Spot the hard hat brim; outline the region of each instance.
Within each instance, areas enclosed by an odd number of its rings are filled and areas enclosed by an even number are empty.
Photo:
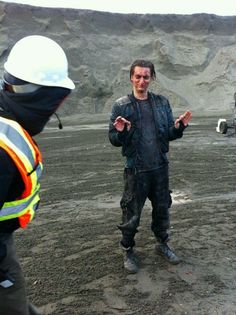
[[[9,73],[6,71],[4,71],[3,76],[3,78],[4,82],[10,85],[24,85],[30,83],[27,81],[25,81],[15,77],[16,76],[13,76]]]
[[[30,83],[31,83],[43,86],[49,86],[53,87],[54,86],[67,88],[71,90],[75,89],[75,85],[73,81],[69,78],[68,77],[62,81],[56,83],[46,82],[41,82],[41,84],[38,84],[38,82],[32,82],[35,80],[26,81],[16,77],[12,75],[7,71],[5,70],[3,74],[3,81],[8,84],[11,85],[24,85]],[[4,64],[5,68],[7,68],[5,65],[7,64]]]
[[[65,80],[59,83],[59,86],[62,87],[67,88],[72,90],[75,89],[75,85],[73,81],[69,78],[66,78]]]

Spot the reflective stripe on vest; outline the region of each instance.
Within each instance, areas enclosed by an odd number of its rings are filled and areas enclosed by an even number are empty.
[[[2,221],[23,216],[25,218],[18,222],[24,222],[22,227],[26,226],[26,216],[30,222],[33,219],[35,211],[39,202],[39,192],[40,186],[39,182],[43,169],[41,153],[31,137],[17,122],[1,117],[0,118],[0,145],[8,154],[12,159],[20,173],[25,187],[20,197],[16,201],[5,202],[0,212],[0,221]]]

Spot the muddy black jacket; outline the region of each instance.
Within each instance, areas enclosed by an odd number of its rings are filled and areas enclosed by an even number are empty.
[[[116,101],[112,109],[109,127],[109,139],[112,145],[119,147],[122,146],[122,155],[126,157],[129,162],[133,163],[132,167],[135,167],[135,159],[137,155],[137,149],[142,123],[139,104],[132,93],[131,95],[125,96]],[[157,144],[161,152],[165,155],[169,150],[169,141],[171,141],[182,137],[185,127],[181,121],[179,129],[174,128],[174,120],[171,107],[167,99],[163,96],[152,93],[148,93],[148,97],[153,110],[153,115],[155,124],[157,139]],[[113,125],[114,121],[120,115],[131,122],[131,128],[129,132],[125,127],[125,130],[119,133]]]

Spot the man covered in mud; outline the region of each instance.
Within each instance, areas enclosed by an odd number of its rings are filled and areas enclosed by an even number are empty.
[[[20,228],[26,228],[37,212],[39,204],[40,179],[43,168],[41,152],[32,137],[41,132],[50,118],[61,104],[74,88],[74,84],[68,76],[68,64],[66,56],[62,48],[55,41],[43,36],[34,35],[24,37],[13,46],[4,67],[3,80],[0,95],[0,315],[39,315],[40,313],[33,304],[29,302],[27,298],[24,278],[14,244],[14,232]],[[21,233],[18,237],[24,237]]]
[[[181,260],[168,245],[169,237],[168,231],[170,224],[169,209],[171,205],[171,197],[169,187],[168,161],[167,154],[169,147],[169,141],[181,138],[192,116],[191,112],[187,111],[174,121],[171,107],[168,101],[165,97],[148,91],[149,85],[156,77],[155,69],[152,62],[145,60],[135,60],[130,68],[130,79],[132,86],[132,93],[117,100],[113,106],[110,120],[109,131],[109,137],[111,144],[118,147],[122,146],[122,155],[126,157],[124,173],[124,192],[120,203],[122,211],[122,222],[118,227],[123,235],[120,243],[124,253],[124,268],[132,273],[138,272],[138,262],[137,257],[134,251],[135,242],[134,238],[138,228],[143,207],[147,198],[151,201],[152,207],[152,219],[151,228],[157,241],[156,250],[160,254],[169,262],[173,264],[178,264]]]

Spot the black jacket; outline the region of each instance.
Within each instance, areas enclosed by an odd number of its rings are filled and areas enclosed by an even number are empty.
[[[132,94],[131,95],[125,96],[116,101],[112,109],[109,127],[109,139],[112,145],[119,147],[122,146],[122,155],[131,160],[134,161],[137,154],[137,147],[140,136],[140,133],[142,121],[140,113],[139,104]],[[162,153],[166,154],[169,150],[169,141],[171,141],[182,137],[185,127],[181,122],[178,130],[174,126],[174,120],[171,107],[167,99],[163,96],[152,93],[147,93],[152,107],[157,137],[157,144]],[[114,121],[120,115],[131,122],[131,128],[129,132],[125,127],[125,130],[119,133],[113,125]]]
[[[6,90],[3,86],[0,90],[0,115],[18,122],[31,136],[37,135],[41,132],[51,116],[56,110],[61,103],[70,92],[67,88],[43,86],[37,90],[31,93],[12,93]],[[24,186],[20,173],[12,160],[4,150],[0,148],[0,212],[4,202],[16,200],[22,193]],[[11,232],[19,227],[18,218],[0,221],[0,232]]]
[[[18,169],[15,164],[11,158],[4,149],[0,148],[0,212],[4,203],[8,201],[12,201],[17,199],[22,193],[24,189],[24,184]],[[18,218],[4,221],[0,221],[0,233],[10,233],[19,228]],[[13,118],[9,115],[0,110],[0,116],[8,118]]]

